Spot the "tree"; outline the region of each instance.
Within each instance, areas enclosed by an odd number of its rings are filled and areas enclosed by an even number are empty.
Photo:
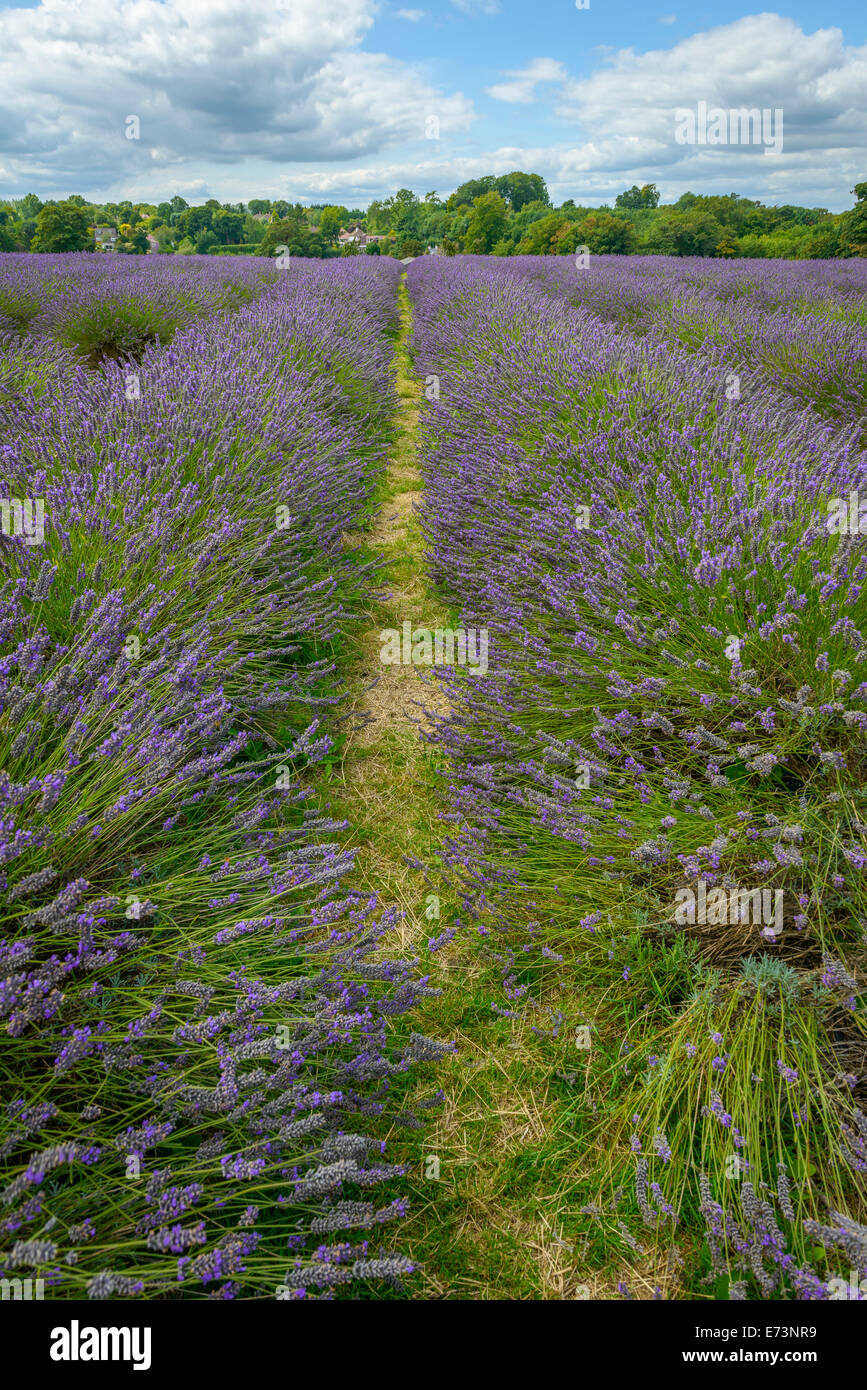
[[[260,215],[270,213],[272,207],[271,200],[267,199],[251,199],[248,204],[248,210],[251,215]]]
[[[679,212],[667,209],[653,226],[648,243],[648,249],[664,254],[682,256],[703,256],[714,255],[724,240],[725,232],[719,221],[710,213],[699,211]]]
[[[304,210],[299,204],[294,206],[285,218],[279,219],[268,224],[265,236],[260,246],[258,254],[265,256],[272,256],[278,247],[284,246],[288,248],[290,255],[321,258],[325,252],[321,236],[312,232],[307,222]]]
[[[539,202],[550,206],[550,200],[545,180],[539,174],[529,174],[517,171],[495,179],[494,188],[508,204],[514,214],[518,212],[530,202]]]
[[[170,252],[172,248],[173,234],[173,229],[165,223],[157,223],[153,228],[151,233],[157,241],[161,252]]]
[[[39,213],[36,220],[36,233],[30,247],[35,252],[71,252],[92,249],[93,243],[86,213],[80,208],[68,202],[47,203]]]
[[[635,184],[628,190],[616,196],[615,207],[629,209],[657,208],[660,197],[655,184],[646,184],[640,188]]]
[[[259,245],[264,239],[266,235],[266,226],[252,214],[247,214],[244,220],[243,241],[248,244]]]
[[[517,255],[543,255],[558,254],[567,250],[574,250],[578,240],[576,225],[560,213],[553,212],[542,218],[535,220],[527,229],[517,248]],[[564,244],[567,238],[571,245]]]
[[[754,219],[755,210],[761,205],[734,193],[727,195],[696,195],[689,193],[682,196],[674,206],[677,212],[703,212],[711,214],[725,228],[731,229],[736,237],[748,230],[765,230],[770,228],[770,223],[763,222],[758,226],[748,226]],[[763,208],[762,213],[772,211]]]
[[[43,206],[41,200],[34,194],[31,193],[18,200],[17,206],[17,210],[22,221],[27,220],[35,220]]]
[[[9,213],[4,209],[0,209],[0,252],[12,252],[16,250],[16,243],[11,227],[11,219]]]
[[[330,205],[322,208],[319,217],[319,232],[326,243],[332,242],[336,239],[342,225],[350,219],[345,207],[337,205]]]
[[[867,182],[858,182],[852,191],[856,198],[856,206],[842,215],[841,222],[842,235],[850,253],[859,256],[867,256]]]
[[[425,248],[421,241],[416,238],[406,238],[400,245],[398,255],[400,259],[413,258],[423,255]]]
[[[804,257],[810,259],[828,259],[850,255],[854,245],[847,239],[845,229],[845,214],[839,218],[828,217],[825,222],[811,228],[809,238],[802,249]],[[867,236],[865,236],[864,249],[857,254],[867,254]]]
[[[128,224],[121,224],[118,230],[121,238],[118,242],[116,248],[119,253],[126,254],[147,254],[149,247],[147,235],[141,226],[133,227]]]
[[[212,209],[205,205],[190,208],[180,214],[177,220],[178,233],[183,237],[189,236],[195,239],[205,230],[212,227],[214,213]]]
[[[368,207],[366,218],[367,227],[370,232],[377,234],[383,234],[389,230],[389,224],[388,211],[384,202],[379,200],[373,200]]]
[[[487,254],[496,242],[501,239],[506,227],[506,205],[501,195],[495,191],[489,191],[475,198],[465,240],[465,245],[468,252],[479,254]]]
[[[238,211],[225,209],[220,209],[214,213],[211,228],[218,242],[223,245],[237,245],[242,239],[244,228],[244,215]]]
[[[391,199],[386,200],[383,206],[388,212],[389,222],[389,229],[395,232],[399,240],[418,237],[420,226],[420,202],[416,195],[408,188],[400,188]]]
[[[635,232],[627,219],[614,216],[609,212],[597,211],[586,216],[576,226],[576,245],[586,245],[591,253],[598,254],[627,254],[634,249],[636,242]]]
[[[495,190],[496,178],[492,175],[487,175],[480,178],[468,181],[458,187],[448,199],[447,204],[448,211],[452,211],[460,206],[472,206],[476,198]]]
[[[371,255],[381,255],[381,245],[377,240],[368,244],[365,249],[366,254]]]

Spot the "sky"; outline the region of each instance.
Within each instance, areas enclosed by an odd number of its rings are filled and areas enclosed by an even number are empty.
[[[867,7],[849,0],[763,11],[727,4],[608,0],[248,0],[48,0],[25,4],[0,0],[0,197],[84,195],[95,201],[159,201],[178,193],[190,201],[246,201],[255,196],[362,207],[403,187],[446,195],[467,178],[519,169],[544,175],[553,200],[598,206],[633,184],[655,183],[665,204],[685,192],[738,193],[770,204],[793,203],[838,211],[853,205],[852,186],[867,176]],[[728,115],[742,108],[768,112],[748,130]]]

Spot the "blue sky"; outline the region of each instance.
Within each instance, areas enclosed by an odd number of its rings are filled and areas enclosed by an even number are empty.
[[[574,0],[405,0],[244,0],[49,0],[23,5],[0,0],[0,196],[85,194],[94,197],[247,199],[256,195],[362,205],[401,186],[447,193],[467,177],[523,169],[544,174],[555,201],[607,202],[632,182],[656,182],[666,203],[685,191],[738,192],[773,203],[796,202],[838,209],[851,205],[850,188],[867,173],[867,9],[844,0],[822,7],[794,4],[772,11],[713,4],[693,8],[597,0],[578,10]],[[782,112],[773,142],[768,127],[741,142],[726,125],[721,143],[682,143],[676,136],[678,120],[701,104],[724,113],[741,108]]]

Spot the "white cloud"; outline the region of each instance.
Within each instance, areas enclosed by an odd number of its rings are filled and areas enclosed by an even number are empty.
[[[402,187],[447,192],[469,177],[521,169],[543,173],[555,198],[602,203],[633,183],[656,182],[668,202],[684,191],[739,192],[768,201],[812,203],[836,209],[851,205],[849,191],[867,167],[867,47],[847,47],[838,28],[806,34],[792,20],[763,13],[680,40],[646,54],[630,49],[594,51],[595,70],[584,80],[569,79],[559,61],[542,57],[505,73],[489,94],[501,103],[490,140],[463,141],[474,120],[473,103],[459,91],[437,90],[429,71],[363,48],[382,0],[245,0],[141,0],[44,0],[35,8],[0,9],[0,193],[35,191],[45,197],[77,191],[107,197],[162,198],[178,191],[188,198],[278,196],[359,204]],[[720,107],[783,107],[785,148],[780,156],[765,156],[760,147],[686,147],[675,142],[675,111],[703,100]],[[534,144],[523,143],[528,106],[542,83],[561,84],[533,109]],[[467,14],[492,13],[497,0],[460,0]],[[131,113],[141,118],[141,140],[124,139],[124,120]],[[430,116],[440,121],[441,141],[423,139]]]
[[[548,58],[535,58],[523,69],[507,71],[505,75],[509,81],[486,88],[486,94],[499,101],[522,104],[530,104],[535,98],[537,85],[541,83],[562,82],[567,78],[566,68],[558,61]]]
[[[677,22],[677,15],[664,15],[659,18],[659,23],[665,25],[671,25]]]
[[[37,8],[0,10],[0,120],[6,183],[10,190],[72,188],[85,190],[146,183],[151,188],[202,176],[202,168],[334,161],[368,157],[423,138],[427,117],[437,115],[443,135],[468,130],[474,116],[472,103],[461,94],[438,92],[417,68],[387,56],[361,51],[359,45],[372,26],[377,0],[248,0],[240,7],[235,0],[134,0],[120,7],[111,0],[43,0]],[[125,139],[125,122],[130,114],[140,118],[140,139]]]
[[[807,36],[793,20],[768,13],[749,17],[679,41],[669,49],[640,54],[628,48],[606,57],[605,65],[586,78],[566,83],[556,113],[577,125],[587,140],[572,150],[557,152],[560,173],[603,176],[609,188],[615,176],[632,182],[651,179],[674,188],[712,191],[755,190],[751,195],[801,200],[818,197],[828,206],[845,207],[856,169],[864,167],[867,118],[867,47],[847,47],[838,28],[821,29]],[[740,107],[783,110],[783,151],[770,157],[757,145],[700,146],[678,144],[675,139],[677,109],[696,109],[699,100],[728,111]]]
[[[417,23],[427,17],[427,11],[416,9],[398,9],[395,13],[395,17],[413,23]]]

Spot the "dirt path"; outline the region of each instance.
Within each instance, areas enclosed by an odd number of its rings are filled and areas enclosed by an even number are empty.
[[[456,1043],[456,1053],[412,1082],[407,1106],[441,1086],[445,1099],[420,1130],[394,1128],[388,1135],[389,1158],[409,1165],[410,1216],[400,1232],[400,1246],[421,1264],[412,1284],[413,1297],[456,1299],[566,1299],[609,1296],[618,1275],[591,1273],[588,1265],[602,1263],[568,1229],[588,1226],[577,1210],[586,1200],[587,1155],[575,1129],[589,1099],[570,1036],[551,1037],[550,1013],[564,1002],[562,994],[504,1017],[503,972],[473,926],[459,921],[455,900],[438,878],[436,849],[443,832],[436,783],[438,758],[420,737],[425,707],[443,709],[442,691],[418,667],[381,664],[381,632],[410,620],[414,626],[447,626],[447,613],[425,575],[423,539],[413,511],[422,491],[417,454],[420,386],[410,358],[411,307],[404,279],[400,291],[400,329],[394,359],[399,406],[381,513],[370,531],[346,539],[386,558],[378,595],[372,595],[349,680],[354,714],[333,785],[332,812],[347,817],[358,852],[355,883],[402,909],[401,949],[418,954],[422,969],[443,992],[413,1015],[413,1026],[432,1037]],[[433,953],[427,943],[454,925],[455,939]],[[424,915],[431,891],[439,895],[439,918]],[[637,1297],[651,1295],[637,1282],[632,1268],[629,1282]],[[406,863],[406,857],[425,863],[430,879]]]
[[[432,848],[436,808],[427,788],[430,754],[418,735],[427,725],[424,709],[444,709],[442,691],[415,666],[382,664],[380,633],[389,627],[401,630],[403,621],[433,628],[446,622],[445,612],[433,596],[424,573],[424,544],[413,510],[421,494],[421,479],[416,458],[420,387],[412,372],[407,345],[411,326],[411,310],[404,279],[400,291],[400,329],[394,364],[399,402],[393,447],[386,476],[382,509],[370,531],[346,537],[353,546],[360,543],[387,562],[379,577],[380,594],[372,595],[366,615],[369,626],[360,634],[358,655],[348,674],[353,714],[339,769],[340,801],[351,808],[350,819],[360,851],[357,862],[362,886],[376,891],[384,903],[397,903],[404,912],[401,947],[416,946],[424,939],[424,880],[403,861],[406,854],[426,858]]]

